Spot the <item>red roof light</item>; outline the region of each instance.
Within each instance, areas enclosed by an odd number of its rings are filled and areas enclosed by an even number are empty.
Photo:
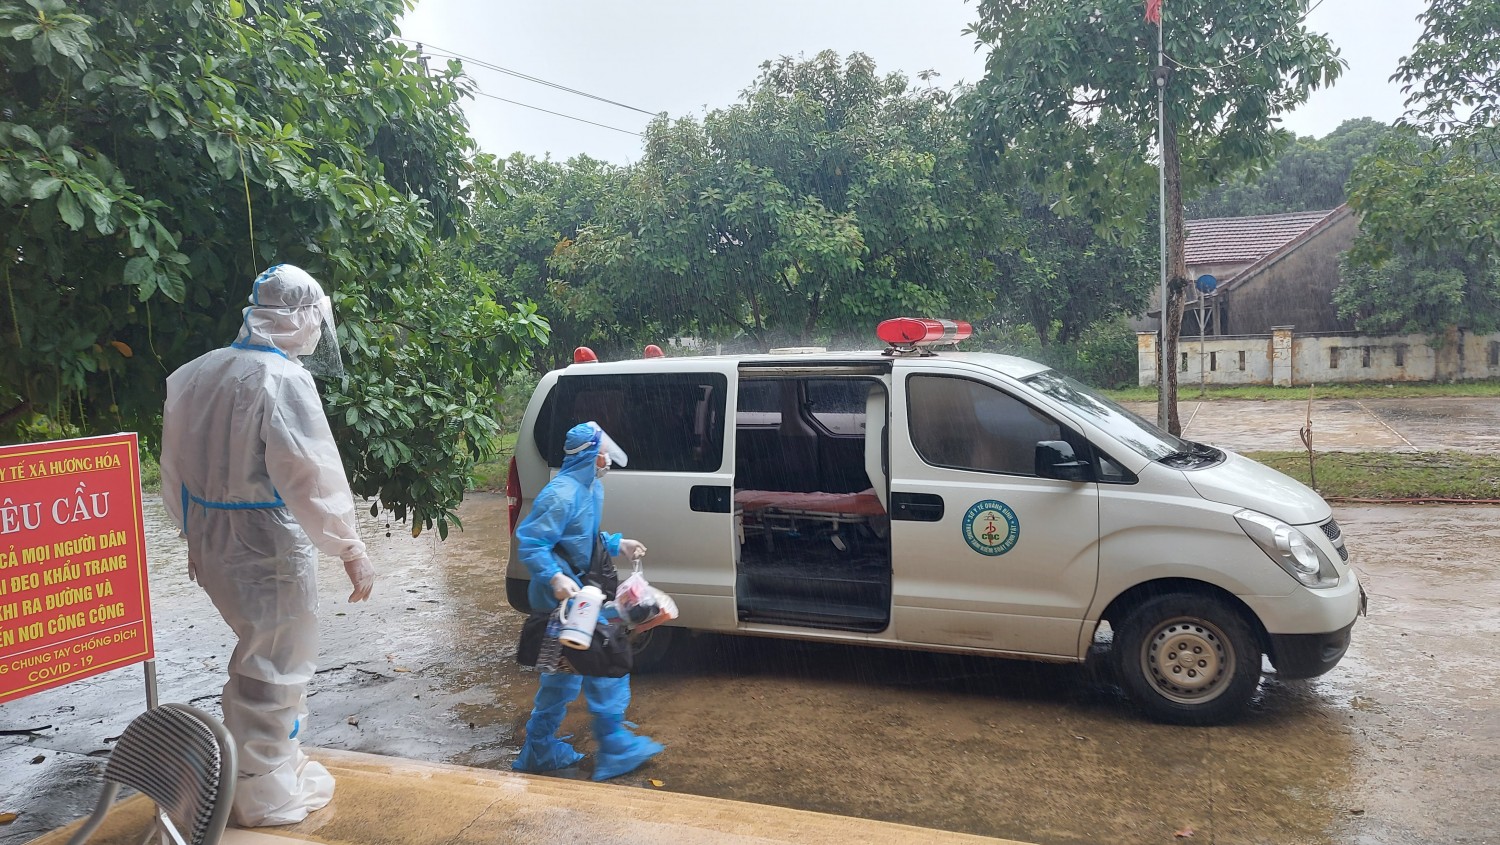
[[[584,346],[580,346],[575,349],[573,359],[575,363],[596,363],[599,359],[591,348]]]
[[[650,344],[644,347],[644,358],[662,358],[666,356],[663,351],[657,344]]]
[[[877,327],[877,337],[886,343],[899,346],[913,346],[943,343],[956,343],[972,336],[972,327],[968,322],[920,318],[897,318],[883,321]]]

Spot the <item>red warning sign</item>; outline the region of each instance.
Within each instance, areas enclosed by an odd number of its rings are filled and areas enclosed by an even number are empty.
[[[137,440],[133,433],[90,438],[0,447],[0,703],[153,657]]]

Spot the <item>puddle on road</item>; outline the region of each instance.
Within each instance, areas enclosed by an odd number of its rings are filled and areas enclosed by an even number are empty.
[[[1194,830],[1194,842],[1346,843],[1483,840],[1494,834],[1500,722],[1492,695],[1500,683],[1493,655],[1500,642],[1500,590],[1489,562],[1500,556],[1493,509],[1364,508],[1338,512],[1372,593],[1372,617],[1359,623],[1351,656],[1334,673],[1312,682],[1266,682],[1249,718],[1236,726],[1205,729],[1154,725],[1132,714],[1105,673],[1074,667],[778,640],[701,636],[682,642],[669,668],[636,677],[630,717],[668,748],[655,762],[616,783],[640,786],[653,777],[671,790],[1049,843],[1172,842],[1177,831]],[[380,577],[371,603],[349,606],[340,568],[324,561],[322,670],[313,684],[307,742],[330,747],[505,770],[513,761],[536,682],[511,659],[521,617],[505,603],[503,570],[508,536],[503,497],[481,494],[463,505],[464,527],[444,542],[366,517],[364,527]],[[22,819],[0,830],[0,845],[12,845],[87,811],[99,757],[143,702],[139,671],[131,668],[0,707],[0,729],[54,725],[30,737],[0,737],[0,794]],[[155,504],[147,512],[162,700],[190,701],[215,713],[231,636],[199,589],[186,581],[180,545]],[[585,753],[594,751],[585,708],[579,701],[564,726]],[[587,778],[590,762],[562,776]]]

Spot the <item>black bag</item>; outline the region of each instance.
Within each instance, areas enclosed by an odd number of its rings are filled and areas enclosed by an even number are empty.
[[[584,584],[598,587],[605,595],[607,601],[613,601],[619,585],[618,573],[604,543],[602,533],[595,537],[588,570],[584,577]]]
[[[562,652],[563,658],[578,675],[617,678],[630,674],[633,666],[633,652],[626,627],[617,620],[601,621],[596,626],[590,648],[586,650],[563,647]]]
[[[633,651],[626,628],[619,620],[602,621],[596,626],[590,648],[586,650],[563,647],[560,651],[565,662],[576,674],[601,677],[622,677],[630,673],[633,667]],[[519,665],[533,667],[537,664],[549,621],[554,615],[553,610],[530,614],[523,623],[516,659]]]
[[[553,611],[544,611],[530,614],[523,623],[516,654],[516,659],[519,665],[533,667],[537,664],[549,619],[553,616]]]
[[[621,677],[630,673],[633,663],[633,653],[625,626],[617,621],[606,622],[602,619],[597,624],[589,650],[562,648],[564,661],[578,674],[599,677]],[[601,535],[596,535],[584,583],[598,587],[611,602],[618,588],[619,578]],[[556,611],[539,611],[529,615],[523,624],[516,655],[518,665],[536,666],[549,621]]]

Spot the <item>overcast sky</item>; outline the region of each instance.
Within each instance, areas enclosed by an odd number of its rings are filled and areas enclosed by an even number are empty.
[[[651,113],[701,116],[705,111],[732,105],[756,77],[763,61],[785,55],[810,57],[823,49],[871,54],[881,72],[900,71],[913,78],[924,69],[936,70],[944,87],[982,77],[983,57],[962,30],[975,18],[975,5],[957,0],[764,0],[735,4],[700,0],[578,0],[565,4],[495,0],[419,0],[418,8],[401,23],[403,37],[422,42],[431,53],[454,53]],[[562,160],[581,153],[620,164],[639,158],[643,130],[649,116],[468,63],[468,72],[484,94],[465,106],[474,136],[483,150],[503,156],[515,151]],[[1422,0],[1323,0],[1308,17],[1312,29],[1328,33],[1348,64],[1343,79],[1284,120],[1298,135],[1324,136],[1346,119],[1367,116],[1389,122],[1402,114],[1403,95],[1388,79],[1421,32],[1414,17],[1426,7]],[[494,96],[614,128],[604,128],[502,101]],[[1171,0],[1166,1],[1169,39]]]

